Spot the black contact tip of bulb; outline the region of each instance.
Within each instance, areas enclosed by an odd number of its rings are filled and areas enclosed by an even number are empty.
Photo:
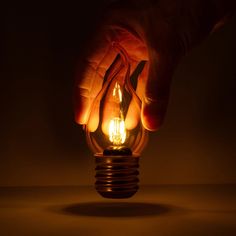
[[[139,167],[139,156],[132,156],[128,155],[124,156],[118,155],[107,156],[103,155],[95,155],[96,167],[96,177],[95,175],[96,180],[95,187],[98,193],[102,196],[106,198],[111,198],[115,199],[120,198],[128,198],[134,195],[137,191],[139,187],[138,185],[139,181],[138,177],[139,173],[138,169]]]
[[[124,146],[111,146],[107,148],[103,151],[103,155],[106,156],[132,156],[132,152],[131,149]]]

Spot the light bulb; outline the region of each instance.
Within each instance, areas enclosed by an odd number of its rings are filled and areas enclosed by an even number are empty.
[[[141,121],[141,101],[132,85],[130,77],[130,66],[129,57],[126,51],[117,43],[113,43],[111,47],[117,51],[117,56],[105,75],[103,85],[100,91],[94,101],[91,107],[88,121],[85,127],[87,140],[90,147],[94,153],[96,165],[96,179],[95,188],[103,197],[110,198],[128,198],[135,194],[138,190],[139,158],[147,139],[147,132],[144,128]]]

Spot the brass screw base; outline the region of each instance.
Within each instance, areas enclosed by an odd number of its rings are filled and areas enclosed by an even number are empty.
[[[111,198],[115,199],[120,198],[128,198],[134,195],[137,191],[139,187],[138,185],[139,181],[138,177],[139,171],[138,172],[139,164],[138,165],[139,157],[129,156],[113,156],[95,155],[96,169],[95,167],[96,173],[96,178],[95,187],[98,193],[102,196],[106,198]]]

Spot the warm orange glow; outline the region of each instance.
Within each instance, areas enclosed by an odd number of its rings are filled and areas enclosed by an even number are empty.
[[[109,126],[109,139],[113,144],[114,145],[120,145],[124,143],[126,139],[126,135],[125,122],[120,118],[114,118],[110,121]]]
[[[126,139],[126,132],[124,119],[122,118],[123,116],[121,109],[119,112],[119,117],[115,117],[110,120],[109,125],[109,139],[113,144],[114,145],[120,145],[124,143]],[[116,104],[119,104],[119,108],[120,107],[122,100],[122,94],[120,84],[116,82],[116,83],[113,90],[112,97]]]
[[[116,82],[115,87],[114,87],[112,95],[115,102],[116,101],[117,103],[121,103],[122,101],[122,94],[120,84]]]

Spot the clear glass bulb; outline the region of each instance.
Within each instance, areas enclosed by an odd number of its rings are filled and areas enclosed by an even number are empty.
[[[132,196],[138,190],[138,160],[147,140],[147,133],[142,124],[141,119],[141,101],[131,83],[130,76],[130,65],[129,58],[125,50],[119,44],[113,43],[111,46],[117,50],[117,57],[108,70],[105,76],[103,85],[99,93],[93,102],[86,127],[86,133],[87,141],[91,149],[94,153],[97,165],[96,170],[96,176],[97,180],[95,184],[97,190],[102,196],[112,198],[123,198]]]

